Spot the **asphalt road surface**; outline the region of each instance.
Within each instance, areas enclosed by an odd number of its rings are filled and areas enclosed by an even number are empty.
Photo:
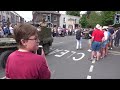
[[[51,79],[120,79],[120,60],[120,50],[118,49],[114,49],[109,51],[109,55],[103,59],[102,59],[98,61],[89,61],[88,58],[90,58],[90,52],[86,51],[88,50],[88,43],[87,39],[83,39],[82,42],[82,50],[76,50],[76,41],[75,36],[66,36],[64,37],[54,37],[54,41],[49,54],[46,56],[48,63],[49,66],[51,71]],[[0,69],[0,77],[1,79],[4,75],[4,71],[1,67]]]

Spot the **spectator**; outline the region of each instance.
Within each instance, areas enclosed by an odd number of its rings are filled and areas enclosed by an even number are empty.
[[[76,34],[76,38],[77,42],[76,48],[78,51],[79,48],[82,49],[82,33],[81,28],[77,28]]]
[[[96,29],[93,31],[92,36],[92,40],[91,38],[92,43],[91,48],[92,48],[91,59],[89,60],[93,60],[93,59],[95,55],[96,53],[97,55],[96,61],[97,60],[98,61],[100,57],[101,53],[100,54],[101,44],[103,42],[104,38],[104,34],[102,30],[101,31],[101,27],[98,23],[96,26]]]
[[[51,75],[50,71],[48,67],[46,59],[44,55],[38,55],[32,52],[36,52],[36,49],[37,51],[39,45],[39,41],[38,37],[37,30],[34,26],[24,23],[26,24],[19,24],[14,27],[14,33],[15,39],[18,45],[18,50],[17,50],[10,54],[7,60],[5,71],[6,73],[6,77],[12,79],[50,79],[50,75]]]
[[[88,51],[91,52],[91,41],[93,30],[94,29],[90,28],[88,39],[88,43],[89,47]]]

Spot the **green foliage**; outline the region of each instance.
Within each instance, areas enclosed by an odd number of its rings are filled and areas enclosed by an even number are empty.
[[[104,11],[100,14],[102,14],[101,18],[102,20],[102,25],[105,25],[103,26],[108,25],[112,25],[114,23],[114,19],[115,11]]]
[[[97,25],[95,24],[100,24],[100,26],[102,22],[100,13],[96,13],[95,11],[92,11],[89,16],[89,18],[87,18],[88,26],[87,27],[91,26],[93,28]]]
[[[88,24],[86,16],[86,14],[84,14],[80,20],[79,22],[83,28],[86,28]]]
[[[68,15],[79,16],[80,16],[80,11],[66,11],[67,16]]]
[[[117,11],[102,11],[100,12],[92,11],[88,13],[87,13],[84,15],[83,16],[80,21],[80,23],[82,26],[83,27],[87,27],[91,26],[93,28],[97,25],[95,24],[100,24],[102,26],[106,26],[115,24],[114,23],[114,16],[116,12]]]

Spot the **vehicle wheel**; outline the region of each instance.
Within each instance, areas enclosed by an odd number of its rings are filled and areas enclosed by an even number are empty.
[[[44,46],[43,44],[43,49],[46,56],[49,52],[50,47],[49,44],[45,44]]]
[[[14,51],[12,50],[7,50],[9,51],[4,51],[0,56],[0,63],[3,69],[5,68],[7,59],[9,55]]]

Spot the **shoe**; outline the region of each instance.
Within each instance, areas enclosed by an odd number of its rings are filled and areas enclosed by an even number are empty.
[[[111,47],[110,49],[112,50],[114,48]]]
[[[82,50],[82,48],[79,49]]]
[[[86,51],[90,52],[93,51],[89,49]]]

